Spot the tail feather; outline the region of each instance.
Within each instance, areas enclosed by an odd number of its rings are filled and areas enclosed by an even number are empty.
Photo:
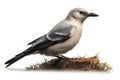
[[[5,61],[6,67],[6,68],[17,61],[27,55],[23,53],[21,53],[17,55],[11,59],[6,62]]]
[[[30,54],[36,50],[32,47],[29,48],[23,52],[17,55],[11,59],[5,62],[6,66],[6,68],[14,63],[24,57]]]

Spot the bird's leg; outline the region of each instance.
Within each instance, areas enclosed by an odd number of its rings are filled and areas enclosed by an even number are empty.
[[[59,59],[68,59],[68,57],[61,55],[60,55],[55,56]]]

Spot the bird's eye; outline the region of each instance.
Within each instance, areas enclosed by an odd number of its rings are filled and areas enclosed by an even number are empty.
[[[85,13],[81,11],[78,13],[83,14]]]

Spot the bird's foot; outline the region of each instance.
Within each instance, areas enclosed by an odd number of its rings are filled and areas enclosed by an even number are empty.
[[[61,55],[60,55],[55,56],[59,59],[68,59],[68,57]]]

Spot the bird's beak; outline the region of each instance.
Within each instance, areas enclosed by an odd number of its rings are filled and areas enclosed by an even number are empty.
[[[98,17],[99,15],[94,13],[90,13],[89,12],[88,17]]]

